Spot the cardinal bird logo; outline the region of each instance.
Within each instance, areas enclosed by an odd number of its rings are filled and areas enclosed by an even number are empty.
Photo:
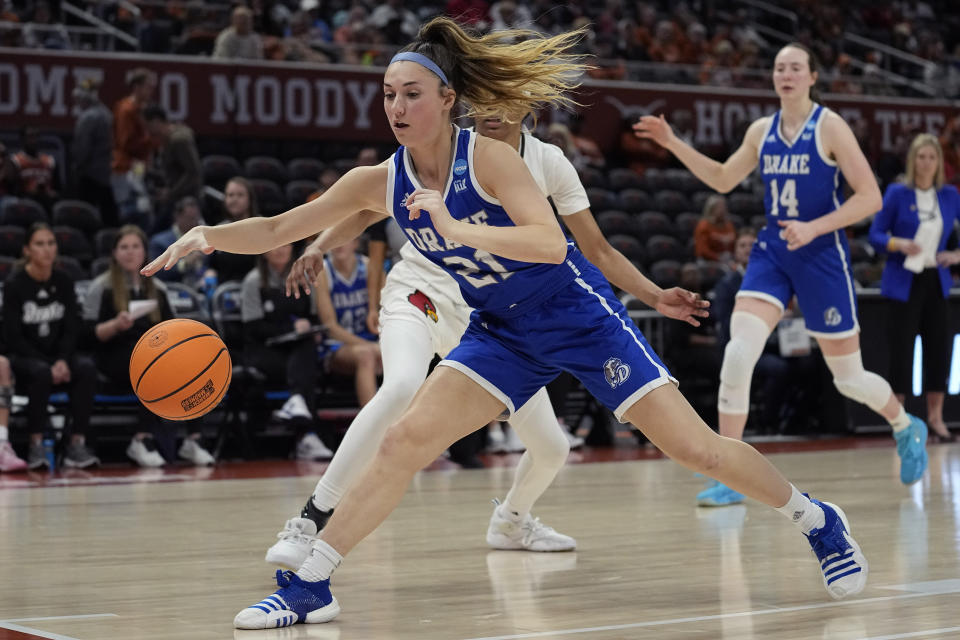
[[[416,290],[407,297],[408,301],[420,310],[435,323],[439,322],[436,308],[434,304],[427,295],[418,290]]]

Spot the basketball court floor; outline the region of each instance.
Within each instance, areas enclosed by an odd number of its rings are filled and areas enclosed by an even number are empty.
[[[265,631],[234,631],[231,622],[236,612],[273,591],[273,571],[262,558],[284,520],[299,509],[325,465],[321,464],[230,463],[212,470],[108,471],[55,477],[18,475],[0,476],[0,640],[43,638],[60,640],[165,639],[483,640],[524,638],[615,639],[840,639],[960,638],[960,445],[931,445],[929,476],[911,488],[899,484],[893,441],[885,437],[761,447],[801,489],[843,506],[871,566],[867,589],[853,600],[832,601],[825,591],[813,556],[801,534],[779,514],[756,503],[717,509],[696,508],[692,500],[702,483],[688,471],[648,450],[633,448],[572,454],[568,465],[534,511],[544,522],[578,539],[577,552],[548,554],[488,550],[483,540],[494,497],[502,497],[510,484],[517,455],[496,458],[503,466],[465,472],[441,461],[418,476],[397,511],[350,555],[333,579],[343,611],[334,623]]]

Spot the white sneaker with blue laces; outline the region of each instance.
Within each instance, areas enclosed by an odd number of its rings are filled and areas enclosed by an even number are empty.
[[[835,600],[859,593],[865,588],[868,572],[868,564],[859,546],[850,534],[850,526],[844,513],[837,505],[812,499],[813,503],[819,505],[823,510],[825,518],[824,526],[810,531],[806,536],[819,561],[825,588]]]

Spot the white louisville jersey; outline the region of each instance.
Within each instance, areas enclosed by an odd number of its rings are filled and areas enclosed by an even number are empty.
[[[521,137],[519,151],[533,178],[544,194],[551,200],[559,215],[564,216],[574,214],[589,208],[589,200],[575,168],[558,147],[540,140],[525,130]],[[465,305],[458,285],[454,278],[432,263],[408,242],[400,250],[400,256],[409,266],[402,281],[403,285],[419,289],[430,295],[443,295],[456,304]],[[386,285],[402,284],[395,278]]]

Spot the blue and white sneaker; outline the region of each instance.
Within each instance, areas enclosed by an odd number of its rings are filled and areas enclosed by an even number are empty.
[[[893,433],[897,444],[897,452],[901,460],[900,474],[901,482],[908,485],[921,479],[928,465],[928,455],[926,449],[926,445],[928,430],[926,424],[920,419],[915,416],[908,414],[910,425],[899,433]]]
[[[850,527],[844,512],[836,505],[811,499],[813,503],[819,505],[824,511],[825,523],[822,528],[812,530],[806,536],[819,561],[825,588],[835,600],[860,593],[866,585],[868,570],[868,564],[859,546],[849,533]]]
[[[279,570],[275,573],[279,590],[258,603],[246,608],[237,614],[234,620],[234,627],[238,629],[265,629],[290,626],[298,622],[307,623],[322,623],[330,621],[340,613],[339,603],[330,591],[330,580],[315,582],[308,582],[301,579],[292,571],[283,572]]]
[[[715,507],[732,505],[742,503],[745,499],[744,495],[731,489],[723,484],[715,481],[716,483],[697,494],[696,498],[698,506]]]

